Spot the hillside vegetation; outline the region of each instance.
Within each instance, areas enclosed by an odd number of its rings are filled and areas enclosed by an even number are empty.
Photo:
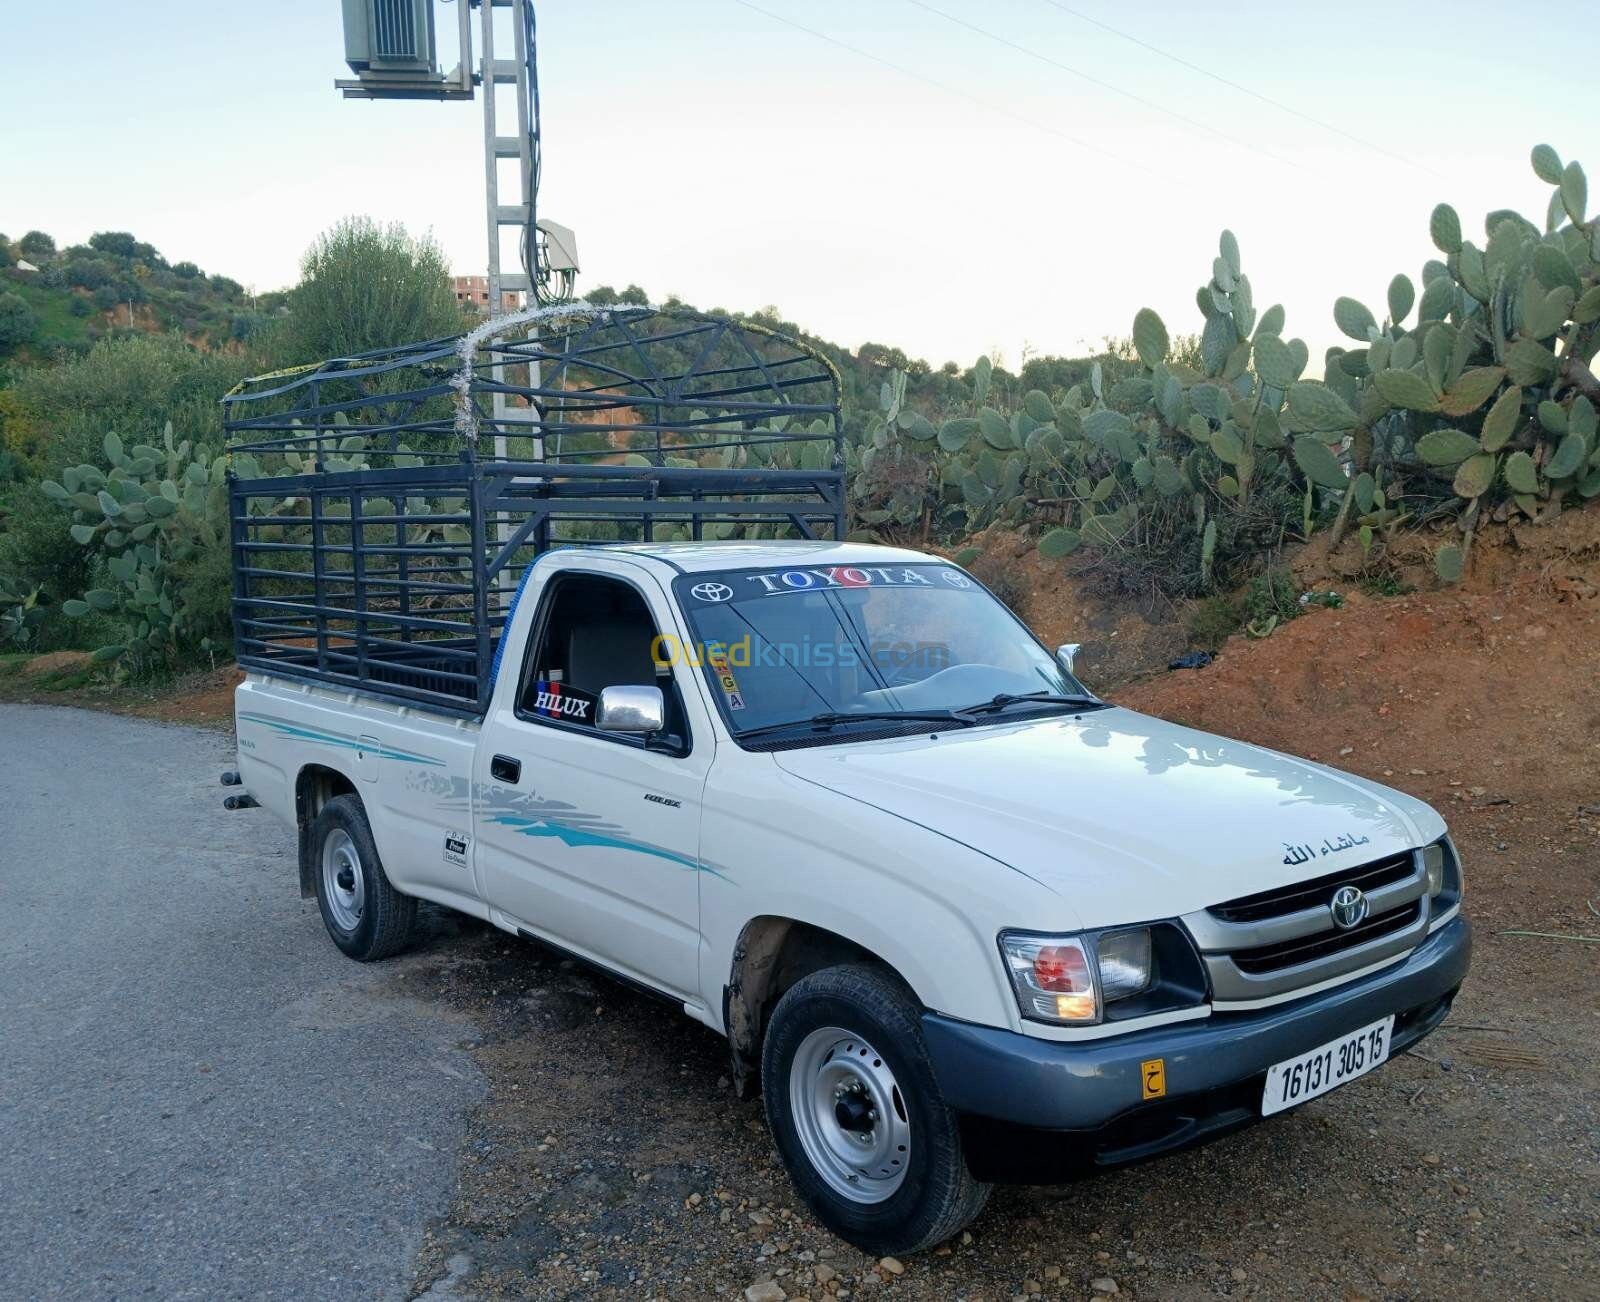
[[[9,295],[21,301],[32,315],[31,328],[7,330],[0,324],[0,355],[27,362],[47,361],[60,350],[79,350],[120,329],[178,333],[200,349],[237,351],[281,309],[284,294],[250,295],[238,282],[223,274],[208,275],[192,261],[170,262],[151,245],[126,232],[99,232],[86,244],[57,249],[52,236],[32,230],[13,244],[0,234],[0,323],[6,319],[5,302]],[[23,271],[17,264],[30,263],[36,271]]]
[[[1460,581],[1485,530],[1544,524],[1600,496],[1600,385],[1590,367],[1600,346],[1600,221],[1588,215],[1584,169],[1540,144],[1530,162],[1552,193],[1541,223],[1502,208],[1486,215],[1480,248],[1448,203],[1433,210],[1419,276],[1395,274],[1380,310],[1340,297],[1331,316],[1348,341],[1314,364],[1277,305],[1261,307],[1235,236],[1225,230],[1197,299],[1196,333],[1176,334],[1148,308],[1097,358],[1031,358],[1015,376],[987,359],[935,369],[882,344],[849,350],[812,338],[841,371],[852,536],[944,548],[1014,601],[1026,596],[1016,540],[1099,597],[1184,612],[1197,645],[1212,647],[1238,627],[1259,638],[1335,593],[1301,592],[1287,564],[1307,541],[1345,558],[1334,568],[1379,595],[1416,581],[1404,561],[1421,537],[1432,555],[1432,583]],[[227,645],[225,463],[220,455],[217,399],[246,373],[450,333],[461,327],[443,258],[430,242],[359,218],[334,227],[306,253],[299,285],[248,312],[235,282],[165,258],[127,233],[103,233],[61,253],[38,231],[1,246],[0,345],[13,357],[0,405],[7,487],[0,501],[0,638],[35,647],[85,645],[135,671],[178,666]],[[721,463],[822,467],[832,450],[818,440],[756,443],[723,451]],[[645,302],[642,289],[592,291],[596,304]],[[805,338],[805,332],[769,310],[751,319]],[[358,458],[364,443],[357,424],[343,440]],[[290,497],[273,508],[291,518],[305,508]],[[60,337],[102,312],[75,342]],[[111,325],[120,310],[137,330]]]

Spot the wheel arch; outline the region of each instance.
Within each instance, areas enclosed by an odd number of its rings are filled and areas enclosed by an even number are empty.
[[[312,833],[318,814],[329,801],[340,795],[351,795],[360,799],[356,785],[349,775],[330,765],[315,763],[304,765],[297,774],[295,786],[295,810],[298,835],[298,866],[300,894],[306,898],[313,898],[316,848],[312,843]]]
[[[867,963],[888,973],[920,1006],[922,1002],[903,973],[871,948],[839,932],[802,919],[766,913],[750,919],[741,930],[734,949],[722,997],[723,1026],[729,1043],[735,1087],[741,1098],[755,1097],[759,1079],[762,1041],[774,1006],[786,990],[812,972],[841,964]]]

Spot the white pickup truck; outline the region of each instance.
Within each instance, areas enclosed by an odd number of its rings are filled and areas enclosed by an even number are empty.
[[[739,1084],[761,1089],[775,1142],[803,1200],[838,1234],[874,1253],[935,1245],[978,1214],[994,1181],[1048,1182],[1177,1150],[1311,1099],[1374,1068],[1433,1030],[1448,1013],[1470,958],[1460,866],[1440,815],[1416,799],[1326,767],[1149,718],[1098,699],[1073,675],[1070,648],[1052,654],[963,568],[918,552],[848,543],[769,541],[626,545],[546,550],[528,567],[499,641],[487,708],[478,718],[254,666],[236,695],[239,777],[246,794],[299,830],[301,887],[316,897],[332,940],[355,960],[381,959],[404,948],[423,899],[575,955],[671,1003],[728,1040]]]

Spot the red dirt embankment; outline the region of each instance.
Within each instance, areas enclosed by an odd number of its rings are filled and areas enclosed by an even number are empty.
[[[1119,703],[1176,721],[1309,757],[1404,790],[1434,804],[1476,851],[1468,865],[1475,913],[1491,910],[1505,926],[1600,929],[1585,903],[1600,898],[1600,602],[1576,586],[1533,575],[1486,593],[1450,590],[1383,600],[1351,595],[1341,609],[1316,609],[1258,641],[1235,637],[1210,667],[1151,678],[1116,693]]]

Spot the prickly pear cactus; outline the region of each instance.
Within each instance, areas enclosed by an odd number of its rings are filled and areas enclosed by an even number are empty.
[[[1539,521],[1600,495],[1600,385],[1591,368],[1600,343],[1600,222],[1588,212],[1583,168],[1541,144],[1532,151],[1533,170],[1553,188],[1542,227],[1510,210],[1496,210],[1485,218],[1483,246],[1466,237],[1456,210],[1441,202],[1432,213],[1429,235],[1441,256],[1423,266],[1421,294],[1404,274],[1393,278],[1383,322],[1355,299],[1339,299],[1334,319],[1353,344],[1329,351],[1324,382],[1345,410],[1329,423],[1348,436],[1356,475],[1389,473],[1388,488],[1373,501],[1353,500],[1341,514],[1367,527],[1392,523],[1408,514],[1454,514],[1463,539],[1440,550],[1437,569],[1446,582],[1461,577],[1474,534],[1485,523],[1518,515]]]
[[[24,586],[0,575],[0,647],[11,646],[25,651],[34,645],[39,624],[43,622],[45,610],[40,601],[39,589],[24,590]]]
[[[196,615],[197,598],[215,598],[179,582],[178,571],[202,568],[204,557],[227,549],[227,459],[187,439],[176,442],[168,423],[160,446],[126,443],[114,432],[102,440],[106,469],[86,463],[63,471],[60,481],[41,481],[40,491],[72,512],[71,537],[102,557],[104,584],[62,604],[65,614],[81,617],[93,611],[109,614],[122,629],[120,639],[97,650],[96,658],[109,661],[127,656],[139,662],[170,660],[183,643],[198,641],[202,631]],[[298,474],[308,467],[298,453],[274,454],[273,465],[265,470],[250,457],[241,458],[241,475]],[[363,436],[342,435],[337,452],[325,455],[325,464],[352,469],[362,464]],[[298,498],[285,497],[273,509],[290,518],[304,507]],[[226,572],[225,561],[210,572]]]

